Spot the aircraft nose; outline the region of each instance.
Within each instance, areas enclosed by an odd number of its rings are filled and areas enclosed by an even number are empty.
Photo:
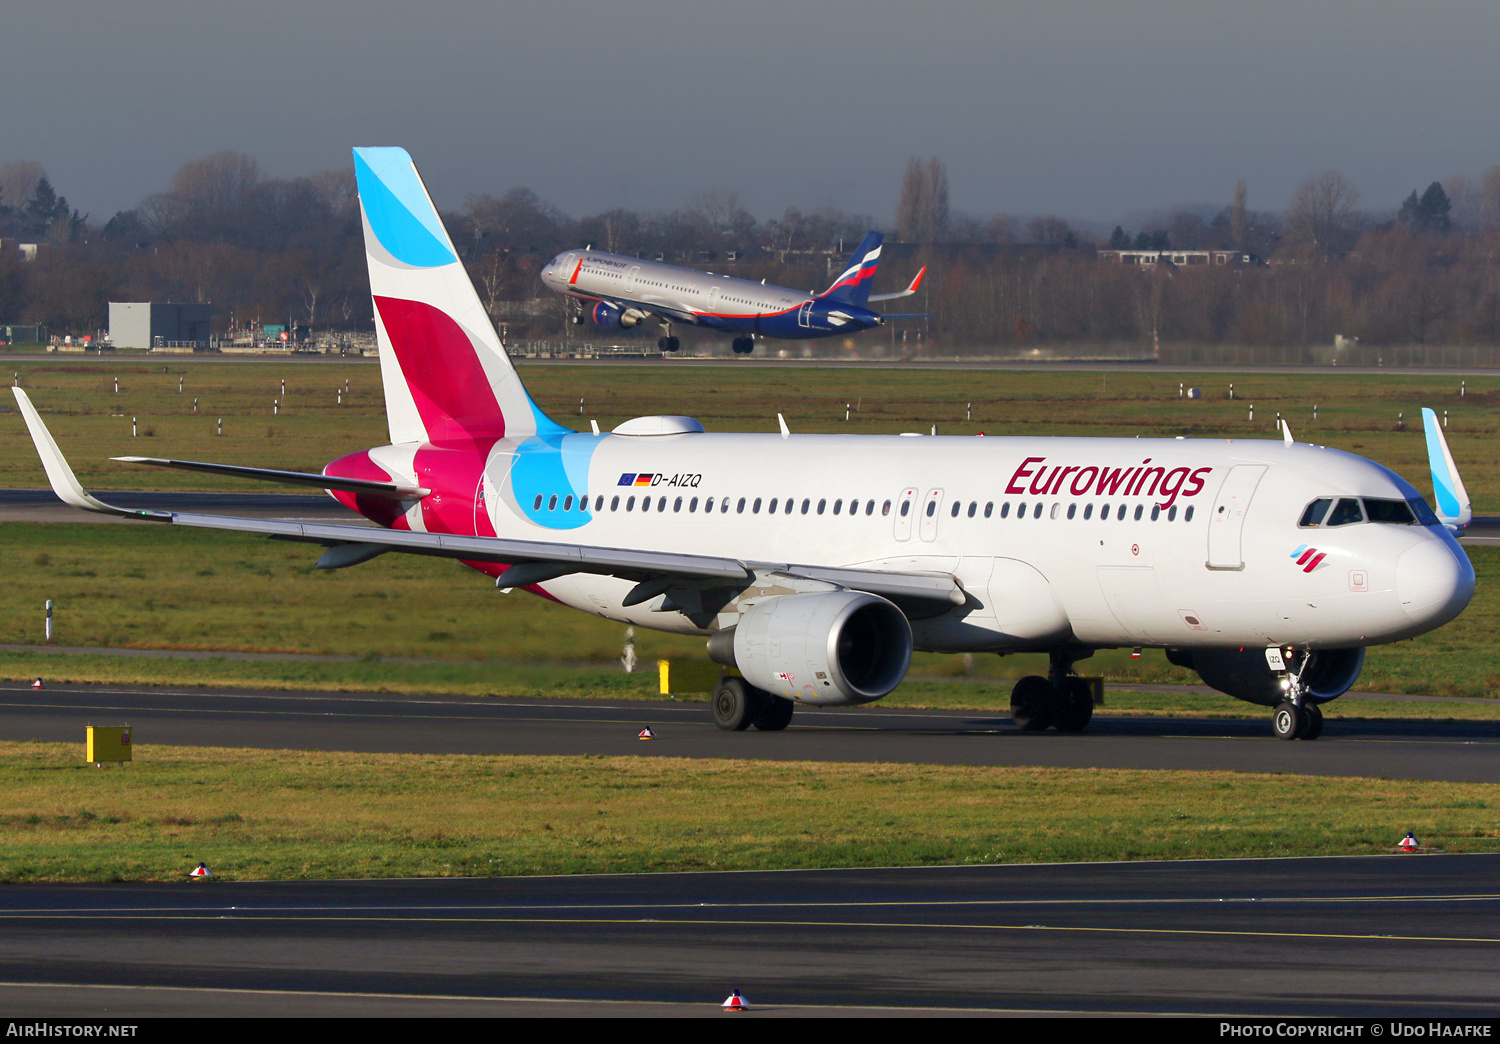
[[[1475,572],[1465,553],[1452,540],[1428,539],[1405,551],[1397,561],[1396,576],[1398,597],[1404,611],[1412,621],[1433,628],[1456,618],[1468,604],[1475,590]]]

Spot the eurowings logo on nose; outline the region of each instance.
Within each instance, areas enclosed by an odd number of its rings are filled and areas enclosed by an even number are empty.
[[[1304,573],[1311,573],[1323,562],[1326,556],[1326,552],[1321,552],[1317,548],[1305,544],[1298,546],[1289,556],[1296,561],[1296,565],[1302,567]]]

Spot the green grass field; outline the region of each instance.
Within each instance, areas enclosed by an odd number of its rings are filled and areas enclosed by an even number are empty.
[[[221,880],[500,875],[1037,862],[1088,860],[1341,855],[1389,852],[1408,829],[1431,848],[1452,852],[1495,852],[1495,786],[1255,774],[765,762],[661,758],[417,756],[139,746],[133,765],[98,769],[82,764],[82,744],[0,744],[0,881],[180,880],[201,861]]]

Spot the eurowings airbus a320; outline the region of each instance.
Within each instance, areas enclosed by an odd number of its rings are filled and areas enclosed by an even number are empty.
[[[869,303],[915,295],[927,268],[922,267],[904,291],[875,295],[869,293],[877,270],[883,237],[873,230],[865,237],[842,272],[822,294],[816,294],[594,250],[568,251],[553,259],[540,273],[545,286],[587,303],[583,318],[605,329],[631,328],[655,316],[662,321],[666,334],[657,341],[662,351],[676,351],[681,343],[671,330],[673,322],[737,333],[731,345],[735,353],[750,354],[756,338],[801,340],[854,333],[880,325],[887,319],[917,317],[910,315],[883,315],[868,308]]]
[[[1274,732],[1287,739],[1317,737],[1321,704],[1346,692],[1360,672],[1366,646],[1418,636],[1455,618],[1470,601],[1476,576],[1450,529],[1468,523],[1469,501],[1431,411],[1425,417],[1441,521],[1408,482],[1378,463],[1338,450],[1280,440],[852,436],[709,433],[687,416],[639,416],[606,433],[573,431],[543,414],[507,358],[408,153],[396,147],[354,150],[391,442],[337,459],[319,475],[130,456],[119,460],[321,487],[380,529],[114,508],[83,491],[23,390],[14,391],[56,494],[80,508],[181,525],[248,532],[323,545],[319,568],[346,568],[388,552],[451,557],[496,581],[614,621],[705,637],[709,656],[727,668],[710,704],[723,729],[784,729],[797,705],[857,704],[881,699],[903,681],[913,650],[1049,654],[1050,675],[1021,678],[1010,697],[1014,721],[1024,729],[1083,729],[1092,715],[1091,689],[1072,669],[1100,647],[1157,646],[1220,692],[1274,708]]]

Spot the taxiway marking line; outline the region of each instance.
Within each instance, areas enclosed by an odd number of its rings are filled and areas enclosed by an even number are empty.
[[[417,917],[386,916],[234,917],[223,915],[179,915],[115,916],[110,920],[150,920],[184,922],[214,922],[237,921],[241,923],[293,920],[306,923],[457,924],[580,925],[638,925],[739,927],[914,929],[938,931],[1050,932],[1238,937],[1278,939],[1309,939],[1500,944],[1500,937],[1427,936],[1361,933],[1258,931],[1215,929],[1124,928],[1027,924],[988,924],[813,920],[762,920],[637,918]],[[8,917],[12,920],[68,920],[100,917],[96,915],[51,915],[39,914]]]

